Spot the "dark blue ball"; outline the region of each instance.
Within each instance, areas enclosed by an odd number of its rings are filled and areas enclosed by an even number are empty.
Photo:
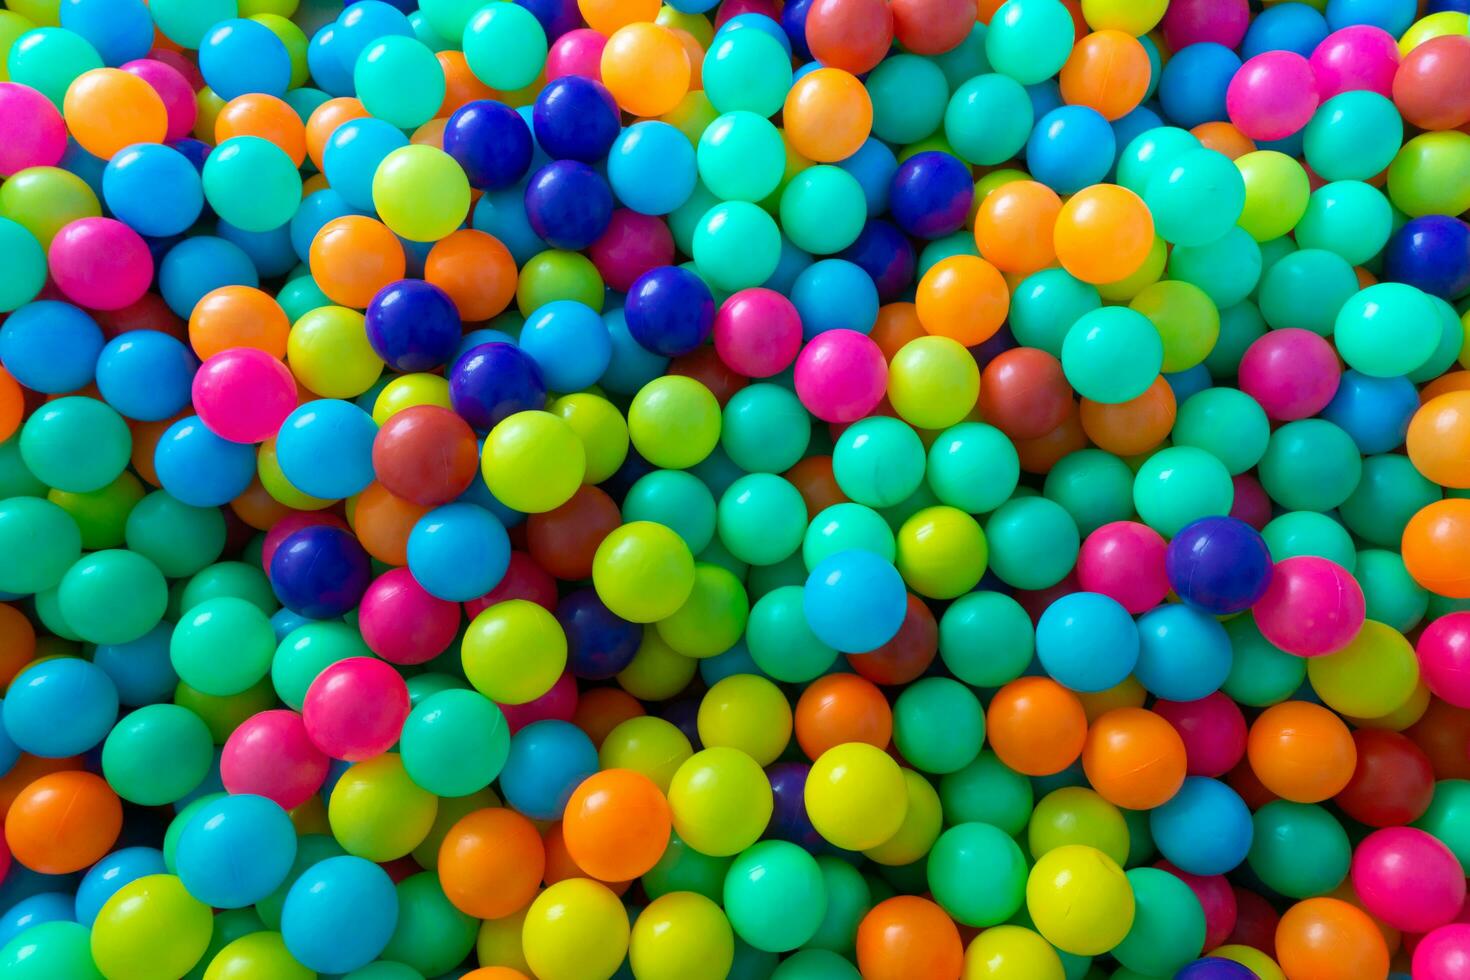
[[[333,526],[319,525],[302,529],[288,536],[277,549],[270,563],[269,576],[273,590],[283,605],[295,613],[314,619],[330,619],[342,616],[357,606],[372,578],[371,559],[352,533]]]
[[[807,17],[813,0],[790,0],[782,9],[780,16],[781,27],[788,36],[793,53],[799,56],[802,61],[809,61],[812,57],[806,38],[806,27]]]
[[[575,251],[585,248],[599,238],[607,228],[613,211],[613,195],[605,178],[587,164],[573,160],[557,160],[534,173],[524,193],[525,210],[532,229],[539,237],[555,248]]]
[[[890,211],[901,228],[912,236],[928,239],[942,237],[964,226],[973,200],[974,184],[969,166],[954,156],[940,151],[926,151],[917,154],[900,164],[892,179],[889,197]]]
[[[916,267],[916,253],[908,238],[890,222],[883,220],[869,220],[856,240],[837,256],[853,263],[867,273],[877,288],[880,300],[886,304],[900,298],[912,282]]]
[[[1199,519],[1183,528],[1170,542],[1166,554],[1166,573],[1171,586],[1184,602],[1214,615],[1226,615],[1248,609],[1265,593],[1271,578],[1273,561],[1262,536],[1245,522],[1230,517],[1214,516]]]
[[[1452,301],[1470,291],[1470,225],[1453,216],[1434,214],[1411,219],[1393,234],[1384,251],[1384,277],[1389,280],[1410,284],[1424,291]]]
[[[548,41],[554,41],[562,35],[581,26],[582,21],[576,0],[513,0],[519,5],[531,12],[541,24]]]
[[[185,137],[169,145],[185,156],[195,168],[202,173],[204,164],[212,149],[210,145],[191,137]]]
[[[617,105],[607,88],[597,81],[580,76],[570,75],[550,81],[537,97],[532,112],[535,140],[553,159],[569,159],[593,163],[605,157],[620,132],[620,117]]]
[[[526,174],[532,160],[533,148],[531,133],[524,119],[516,110],[494,100],[476,100],[463,105],[448,119],[443,136],[443,149],[462,167],[472,186],[481,189],[494,190],[512,186]]]
[[[1213,956],[1198,960],[1184,966],[1174,974],[1174,980],[1258,980],[1257,974],[1238,962]]]
[[[627,294],[624,312],[629,333],[638,344],[648,350],[667,357],[674,357],[691,352],[703,345],[712,331],[716,307],[708,286],[692,271],[678,266],[663,266],[649,271],[636,280]]]
[[[642,636],[642,627],[622,619],[607,609],[591,587],[570,593],[558,602],[555,616],[566,634],[569,666],[576,677],[588,680],[601,680],[611,678],[628,666],[639,648]]]
[[[542,409],[546,402],[546,387],[539,368],[531,357],[512,344],[493,342],[474,347],[456,360],[450,372],[450,397],[452,408],[476,430],[489,430],[504,419],[519,412]]]
[[[395,370],[406,373],[427,371],[446,363],[456,350],[462,333],[460,316],[451,298],[439,287],[421,280],[406,279],[387,285],[375,295],[366,312],[366,333],[371,346],[382,360]]]
[[[829,854],[836,850],[814,828],[807,812],[804,793],[811,766],[804,762],[779,762],[768,767],[766,771],[772,790],[773,812],[768,831],[769,837],[794,843],[815,854]]]
[[[1202,123],[1228,119],[1225,104],[1226,91],[1231,80],[1242,64],[1241,59],[1231,50],[1213,42],[1187,45],[1172,56],[1161,73],[1158,95],[1167,122],[1178,127],[1191,128]]]

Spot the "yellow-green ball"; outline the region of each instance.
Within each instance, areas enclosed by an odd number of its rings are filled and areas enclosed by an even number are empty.
[[[332,792],[328,807],[328,820],[334,837],[348,853],[376,862],[390,861],[407,855],[427,837],[433,826],[437,811],[437,798],[414,783],[407,773],[398,754],[390,752],[351,766],[341,777]]]
[[[698,662],[673,650],[655,629],[645,628],[639,647],[631,663],[616,675],[617,682],[628,693],[641,701],[662,701],[674,696],[686,687],[698,669]]]
[[[988,547],[984,532],[974,518],[957,508],[941,505],[920,510],[903,523],[896,538],[896,566],[910,589],[923,596],[944,599],[954,598],[971,591],[983,575],[987,565]]]
[[[947,428],[963,420],[976,405],[980,387],[980,372],[975,359],[965,347],[951,337],[925,336],[910,341],[895,354],[890,365],[887,392],[889,400],[899,417],[917,428],[934,430]]]
[[[531,903],[522,930],[522,941],[527,962],[540,980],[584,980],[589,977],[611,977],[618,969],[627,953],[630,930],[627,912],[618,897],[603,884],[588,878],[570,878],[552,884]]]
[[[673,530],[654,522],[638,521],[617,528],[605,538],[595,553],[593,565],[593,583],[600,600],[616,615],[631,622],[652,623],[674,614],[690,596],[695,583],[695,563],[687,545]]]
[[[791,736],[793,721],[791,706],[780,689],[768,679],[754,674],[736,674],[720,681],[708,690],[701,700],[697,716],[697,727],[701,743],[707,748],[722,747],[734,748],[750,756],[763,767],[775,762],[786,748]]]
[[[542,411],[525,411],[511,415],[496,425],[485,441],[482,456],[482,472],[492,494],[508,507],[526,513],[542,513],[555,509],[568,501],[582,484],[586,470],[586,456],[581,439],[561,417]]]
[[[211,908],[190,895],[176,875],[161,874],[146,876],[125,884],[106,901],[92,925],[91,952],[97,967],[105,976],[119,980],[139,980],[163,976],[181,976],[193,968],[207,950],[214,926]]]
[[[942,829],[943,809],[938,793],[929,781],[914,770],[904,769],[902,772],[905,784],[906,808],[904,818],[898,831],[887,840],[875,847],[867,849],[864,854],[878,864],[895,867],[911,864],[923,858],[930,852]]]
[[[604,397],[588,392],[581,392],[561,397],[552,403],[548,410],[568,424],[582,442],[586,458],[585,483],[598,484],[609,478],[621,467],[627,456],[630,440],[626,421],[616,407]]]
[[[628,412],[629,434],[634,448],[653,465],[666,469],[686,469],[704,460],[718,444],[721,428],[721,409],[715,396],[700,382],[688,377],[671,375],[655,379],[643,387],[633,399]]]
[[[218,952],[205,971],[203,980],[315,980],[317,974],[294,959],[286,947],[281,932],[264,931],[244,935],[229,943]]]
[[[836,746],[821,754],[813,765],[806,781],[804,795],[807,811],[815,829],[831,844],[849,850],[865,850],[879,846],[894,837],[902,826],[907,810],[907,787],[903,771],[887,753],[871,744],[854,742]]]
[[[1118,808],[1095,792],[1084,787],[1063,787],[1045,796],[1037,803],[1028,826],[1028,848],[1033,857],[1039,857],[1059,848],[1070,845],[1085,845],[1098,849],[1120,865],[1126,861],[1130,846],[1130,833],[1125,819]]]
[[[411,241],[434,242],[451,234],[463,224],[470,207],[470,187],[465,172],[453,158],[437,147],[416,144],[395,149],[382,160],[373,177],[372,189],[374,205],[382,221],[396,234]]]
[[[480,693],[500,704],[524,704],[544,695],[564,672],[567,660],[567,643],[564,630],[552,614],[537,603],[516,599],[498,603],[481,611],[466,630],[461,648],[462,665],[467,678]]]
[[[694,892],[682,891],[663,895],[649,904],[639,916],[632,929],[629,954],[633,975],[642,980],[685,980],[696,977],[723,977],[729,974],[734,955],[734,935],[729,921],[718,905],[703,895]]]
[[[678,768],[670,784],[668,795],[675,832],[692,848],[704,854],[717,857],[737,854],[757,841],[766,828],[773,810],[773,799],[770,784],[763,770],[750,756],[734,748],[718,747],[695,753]]]
[[[599,749],[600,766],[604,769],[628,769],[641,773],[651,779],[666,795],[675,772],[694,753],[690,741],[677,726],[661,718],[645,715],[622,721],[608,733]]]

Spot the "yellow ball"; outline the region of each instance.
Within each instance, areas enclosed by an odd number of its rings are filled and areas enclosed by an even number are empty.
[[[1448,35],[1464,36],[1470,32],[1470,15],[1459,11],[1442,11],[1422,18],[1410,26],[1399,39],[1399,48],[1401,56],[1405,56],[1421,44],[1436,37]]]
[[[937,792],[930,782],[914,770],[903,769],[902,773],[905,786],[906,807],[903,821],[898,831],[882,844],[864,851],[865,855],[877,863],[888,866],[900,866],[915,863],[930,852],[942,829],[943,815],[942,805]]]
[[[655,629],[645,629],[638,649],[629,665],[616,675],[619,685],[636,698],[647,701],[659,701],[668,699],[683,690],[693,678],[698,668],[697,661],[673,650]]]
[[[1168,0],[1082,0],[1081,7],[1083,16],[1089,26],[1095,31],[1108,29],[1117,30],[1136,37],[1146,34],[1160,22],[1168,5]]]
[[[734,954],[734,936],[729,922],[720,907],[702,894],[683,891],[662,895],[644,909],[633,926],[629,951],[631,969],[638,980],[722,980],[729,974]]]
[[[1059,957],[1051,945],[1034,931],[1016,925],[1002,925],[983,930],[970,944],[965,954],[963,980],[1065,980],[1065,972]]]
[[[1286,980],[1285,974],[1275,960],[1254,947],[1237,944],[1228,944],[1217,947],[1205,955],[1230,960],[1241,964],[1251,971],[1261,980]]]
[[[566,422],[582,442],[586,458],[585,482],[598,485],[613,475],[626,459],[630,441],[626,422],[616,407],[606,399],[593,393],[580,392],[558,398],[547,409]]]
[[[372,410],[373,420],[380,426],[384,424],[394,415],[408,408],[423,405],[430,405],[453,410],[449,390],[449,382],[441,376],[421,373],[398,376],[387,383],[377,395]]]
[[[715,396],[700,382],[684,376],[668,375],[649,382],[635,396],[628,410],[628,426],[632,444],[644,458],[657,467],[668,469],[685,469],[705,460],[718,444],[721,428],[721,409]]]
[[[1133,923],[1136,905],[1131,887],[1119,864],[1098,849],[1083,845],[1067,845],[1048,852],[1037,860],[1030,873],[1026,888],[1027,909],[1040,934],[1058,949],[1080,956],[1096,956],[1113,949],[1127,934]]]
[[[1146,287],[1158,281],[1163,273],[1168,257],[1167,247],[1163,239],[1156,236],[1151,247],[1149,254],[1141,266],[1133,273],[1123,279],[1110,283],[1098,284],[1097,288],[1101,298],[1108,301],[1121,302],[1130,301]]]
[[[894,356],[890,364],[887,391],[888,398],[900,418],[919,429],[943,429],[962,421],[976,405],[980,387],[980,372],[975,359],[965,347],[952,338],[940,336],[918,337],[904,345]]]
[[[618,897],[602,883],[586,878],[570,878],[550,885],[530,905],[522,930],[523,951],[528,964],[538,980],[587,980],[610,977],[618,970],[628,950],[630,929],[627,913]]]
[[[602,769],[627,769],[645,774],[666,795],[674,775],[680,766],[694,754],[690,741],[677,726],[661,718],[646,715],[629,719],[617,725],[608,733],[599,749],[599,762]]]
[[[1167,280],[1147,285],[1130,302],[1130,307],[1146,316],[1159,332],[1164,349],[1163,371],[1169,373],[1185,371],[1203,362],[1214,348],[1219,336],[1219,312],[1214,302],[1197,286],[1183,281]]]
[[[481,611],[466,630],[461,648],[462,663],[466,677],[477,690],[493,701],[504,704],[525,704],[548,692],[565,670],[567,659],[567,641],[562,627],[551,613],[537,603],[516,599],[498,603]]]
[[[350,766],[333,789],[328,806],[328,817],[333,835],[348,853],[376,862],[390,861],[407,855],[427,837],[432,828],[437,812],[437,797],[417,786],[408,775],[398,754],[390,752]]]
[[[694,560],[684,539],[666,526],[647,521],[636,521],[617,528],[605,538],[596,551],[593,564],[593,583],[600,600],[616,615],[631,622],[652,623],[672,615],[683,605],[693,590],[695,579]]]
[[[694,754],[679,767],[670,784],[668,795],[675,832],[692,848],[704,854],[719,857],[737,854],[757,841],[766,828],[773,810],[773,799],[769,781],[761,767],[749,756],[735,749],[722,747],[706,749]]]
[[[371,388],[381,374],[385,365],[368,342],[364,314],[343,307],[329,306],[311,310],[299,318],[290,330],[287,343],[287,363],[297,381],[304,387],[322,397],[352,399]]]
[[[865,850],[876,847],[892,838],[902,826],[907,809],[907,786],[903,771],[887,753],[870,744],[853,742],[827,749],[814,763],[806,781],[804,795],[808,815],[817,831],[830,843],[848,850]]]
[[[931,598],[951,599],[971,591],[980,580],[987,566],[988,550],[985,535],[979,524],[969,514],[951,506],[935,506],[920,510],[903,523],[896,538],[896,566],[908,587],[915,592]]]
[[[582,484],[586,469],[586,457],[581,439],[561,417],[542,411],[523,411],[507,417],[494,427],[485,441],[482,457],[482,472],[492,494],[508,507],[526,513],[545,513],[569,501]]]
[[[792,708],[780,689],[768,679],[754,674],[736,674],[718,682],[706,692],[700,703],[697,718],[697,728],[701,743],[707,748],[730,747],[745,753],[763,767],[775,762],[789,743],[793,725]]]
[[[176,875],[160,874],[145,876],[124,885],[106,901],[92,925],[91,948],[93,959],[104,975],[115,980],[147,980],[162,976],[181,976],[192,969],[205,954],[214,927],[211,908],[191,896]]]

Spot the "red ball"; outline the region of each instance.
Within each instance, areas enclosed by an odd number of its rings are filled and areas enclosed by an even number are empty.
[[[565,503],[551,511],[530,516],[526,522],[528,551],[539,566],[557,578],[570,581],[591,578],[593,557],[603,539],[622,524],[619,508],[605,492],[594,486],[584,485]]]
[[[1335,796],[1335,802],[1347,815],[1364,824],[1376,828],[1404,825],[1416,820],[1426,811],[1432,799],[1435,781],[1433,768],[1426,753],[1405,735],[1388,730],[1359,729],[1352,736],[1357,748],[1357,760],[1354,772],[1346,787]]]
[[[1454,129],[1470,121],[1470,85],[1465,82],[1470,76],[1470,38],[1463,35],[1447,35],[1433,38],[1419,45],[1403,58],[1393,78],[1393,101],[1406,122],[1426,130]]]
[[[856,673],[878,685],[899,685],[906,684],[922,676],[932,663],[937,653],[938,645],[938,627],[933,614],[923,601],[911,593],[907,597],[907,608],[904,620],[897,634],[889,641],[871,652],[847,656],[847,661]]]
[[[512,599],[522,599],[533,602],[554,613],[556,609],[558,598],[556,579],[523,550],[512,551],[506,573],[497,586],[484,596],[464,603],[466,614],[471,619],[490,606]]]
[[[372,461],[378,481],[395,496],[425,506],[435,506],[453,501],[468,488],[478,472],[480,462],[478,445],[473,431],[467,422],[454,412],[439,406],[419,405],[397,412],[381,426],[373,444]]]
[[[986,421],[1014,439],[1032,439],[1041,437],[1054,430],[1076,411],[1072,390],[1066,379],[1058,359],[1040,349],[1020,347],[1005,351],[993,359],[982,372],[979,400],[979,407]]]
[[[814,0],[809,9],[806,21],[806,40],[814,58],[824,66],[841,69],[856,75],[865,73],[876,67],[888,53],[894,37],[894,12],[885,0]]]
[[[935,55],[950,51],[966,39],[976,22],[976,8],[972,0],[891,0],[895,37],[907,51],[920,55]]]

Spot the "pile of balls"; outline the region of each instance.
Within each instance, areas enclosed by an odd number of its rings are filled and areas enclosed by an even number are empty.
[[[1385,980],[1470,980],[1470,14],[1457,0],[391,0],[4,0],[0,33],[0,969],[5,980],[705,980]]]

